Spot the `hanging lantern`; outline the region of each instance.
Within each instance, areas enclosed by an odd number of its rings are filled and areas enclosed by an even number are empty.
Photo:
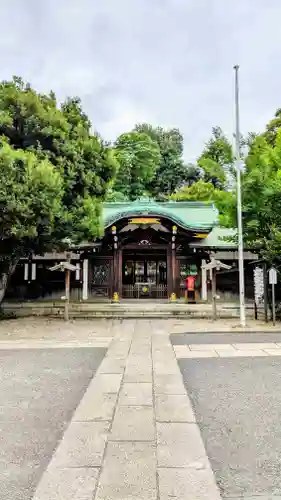
[[[177,232],[177,226],[174,225],[172,228],[173,235],[174,234],[178,233]]]
[[[115,235],[116,233],[116,226],[112,226],[111,231],[112,229],[112,234]]]

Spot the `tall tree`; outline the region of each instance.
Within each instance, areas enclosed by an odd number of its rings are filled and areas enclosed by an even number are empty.
[[[9,273],[18,259],[35,251],[39,253],[62,246],[65,238],[70,238],[74,242],[78,242],[82,239],[94,239],[101,231],[100,222],[101,204],[114,177],[118,165],[113,149],[104,144],[98,137],[91,135],[89,118],[83,112],[79,99],[69,99],[59,108],[53,91],[47,95],[38,93],[16,76],[12,81],[5,81],[0,84],[0,133],[2,137],[0,145],[0,158],[1,180],[8,179],[5,183],[1,182],[0,204],[0,287],[3,295]]]
[[[115,144],[116,152],[116,156],[120,166],[115,183],[114,190],[122,194],[129,199],[134,200],[145,194],[147,186],[154,177],[156,171],[160,160],[160,154],[158,145],[146,134],[142,132],[134,131],[129,133],[120,135]]]
[[[158,144],[160,151],[160,161],[154,177],[147,185],[147,189],[153,197],[157,198],[161,195],[169,195],[182,185],[188,178],[188,169],[184,163],[183,158],[183,138],[178,129],[165,129],[161,127],[153,127],[148,124],[144,123],[136,125],[135,129],[137,132],[144,133],[150,136],[152,140]]]
[[[235,214],[236,200],[234,192],[230,191],[225,191],[215,188],[211,182],[206,182],[202,179],[189,186],[185,186],[169,197],[172,199],[179,202],[188,201],[192,201],[213,202],[218,210],[219,214],[219,221],[222,226],[233,227],[233,214]]]
[[[280,108],[276,110],[273,120],[272,118],[266,126],[266,129],[263,135],[268,143],[272,146],[274,146],[276,141],[277,135],[281,127],[281,108]]]
[[[281,127],[276,134],[276,138],[273,146],[268,142],[266,136],[256,137],[246,160],[246,168],[242,178],[243,208],[243,223],[244,235],[247,245],[259,251],[266,260],[279,266],[281,265],[281,158]]]
[[[214,127],[212,130],[212,135],[205,145],[202,153],[198,159],[198,163],[203,171],[204,180],[207,182],[211,182],[215,187],[223,189],[226,184],[228,176],[231,172],[231,168],[233,164],[234,158],[232,147],[229,141],[222,131],[221,127]]]

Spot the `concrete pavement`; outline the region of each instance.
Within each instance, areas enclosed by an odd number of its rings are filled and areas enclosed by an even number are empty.
[[[0,350],[0,498],[4,500],[29,500],[32,496],[37,485],[44,471],[76,408],[105,353],[104,349],[82,349],[77,350],[73,349],[9,349]]]
[[[204,431],[205,422],[216,421],[218,415],[226,415],[225,426],[234,425],[234,443],[239,442],[240,427],[227,420],[231,415],[231,408],[226,408],[243,379],[244,368],[250,360],[264,361],[277,370],[273,378],[276,387],[278,380],[279,357],[270,355],[272,351],[280,352],[278,328],[270,329],[269,343],[264,333],[260,333],[254,348],[250,345],[254,339],[253,326],[249,327],[245,336],[235,333],[237,325],[218,322],[214,325],[221,336],[220,341],[207,330],[215,330],[212,322],[127,320],[123,322],[41,322],[37,319],[29,332],[26,322],[11,322],[5,333],[0,323],[0,353],[9,354],[15,346],[20,354],[28,353],[31,345],[38,355],[47,349],[57,356],[61,352],[93,352],[98,348],[108,347],[107,353],[79,402],[72,406],[72,417],[52,456],[48,459],[33,496],[27,496],[24,500],[144,500],[196,500],[228,498],[254,498],[255,488],[238,490],[233,487],[235,480],[229,466],[231,454],[224,441],[222,446],[216,441],[221,438],[217,427]],[[237,412],[242,415],[241,426],[247,417],[243,412],[253,399],[244,389],[243,397],[237,399]],[[261,389],[251,416],[257,413],[263,397],[268,404],[268,383],[263,384],[260,376]],[[227,398],[224,392],[224,385],[234,374],[237,386],[229,389]],[[265,442],[267,420],[262,418],[255,422],[261,426],[262,443]],[[269,461],[265,473],[270,473],[278,462],[265,454],[263,459]],[[247,389],[255,388],[255,376],[250,379],[254,364],[248,369]],[[269,484],[269,492],[279,494],[279,484],[276,478]],[[268,406],[279,419],[278,397],[275,405]],[[185,337],[185,332],[194,332],[201,328],[202,333],[192,337]],[[273,418],[270,423],[271,437],[278,422]],[[190,343],[174,342],[178,335]],[[192,353],[191,359],[182,357],[182,351]],[[257,324],[260,332],[266,327],[262,324]],[[223,356],[238,351],[238,356]],[[225,409],[220,413],[220,398]],[[266,489],[261,487],[258,491],[261,496]],[[270,370],[265,369],[265,373],[270,380]],[[250,468],[256,474],[253,461]],[[235,462],[236,474],[240,464]],[[255,440],[255,432],[248,435]],[[225,330],[226,344],[222,339]],[[250,443],[243,437],[248,448]],[[221,371],[217,377],[218,366]]]
[[[209,459],[223,498],[234,500],[277,500],[281,498],[281,433],[280,429],[281,409],[280,375],[281,357],[254,357],[250,355],[249,357],[194,359],[180,359],[180,365],[186,388],[191,399]]]
[[[193,411],[189,401],[167,331],[148,321],[129,321],[112,327],[113,338],[106,355],[75,412],[67,430],[41,480],[34,496],[34,500],[159,500],[206,499],[219,500],[220,496]]]

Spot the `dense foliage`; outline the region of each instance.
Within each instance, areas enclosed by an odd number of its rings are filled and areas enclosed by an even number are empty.
[[[255,138],[250,149],[246,159],[245,170],[243,174],[243,192],[244,228],[245,238],[247,245],[259,250],[261,255],[269,262],[274,264],[280,267],[281,261],[281,127],[276,133],[276,139],[272,142],[272,136],[268,141],[266,134]]]
[[[236,205],[234,155],[231,144],[219,127],[214,128],[195,164],[185,164],[183,138],[179,130],[156,127],[146,123],[136,125],[134,129],[119,136],[113,145],[106,144],[99,136],[92,134],[90,121],[82,108],[79,98],[69,98],[59,106],[53,93],[41,94],[15,76],[12,81],[5,81],[0,84],[0,167],[1,171],[0,194],[0,302],[3,296],[8,277],[21,256],[65,247],[67,239],[77,243],[83,240],[92,240],[101,234],[101,209],[103,201],[125,201],[147,196],[160,200],[172,199],[179,201],[192,200],[214,202],[219,211],[221,224],[236,227]],[[250,133],[241,140],[242,155],[245,166],[242,173],[243,228],[246,246],[253,248],[270,263],[281,265],[281,110],[279,109],[260,135]]]
[[[147,187],[154,177],[160,161],[160,153],[158,145],[146,133],[135,131],[121,135],[117,140],[115,144],[117,158],[120,166],[115,182],[114,189],[116,193],[122,193],[127,199],[134,200],[142,196],[146,191]]]
[[[97,137],[91,134],[91,123],[83,111],[79,99],[68,99],[59,107],[53,92],[48,95],[38,93],[19,78],[15,78],[11,81],[5,81],[0,84],[0,168],[1,172],[0,195],[0,287],[3,294],[8,276],[18,258],[34,251],[38,253],[63,246],[66,238],[76,242],[86,239],[92,239],[101,233],[100,221],[101,204],[114,177],[118,166],[114,150]]]

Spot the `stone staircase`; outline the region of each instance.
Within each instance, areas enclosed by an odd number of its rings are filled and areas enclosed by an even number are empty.
[[[188,304],[180,303],[156,302],[141,300],[142,301],[122,302],[117,304],[108,302],[71,302],[69,305],[69,315],[70,319],[81,318],[104,318],[108,319],[137,318],[155,318],[162,319],[174,317],[187,319],[190,318],[212,318],[212,305],[208,303]],[[18,317],[39,316],[60,317],[64,317],[64,301],[58,301],[53,302],[35,301],[31,302],[27,301],[22,303],[6,302],[2,305],[5,312],[14,314]],[[239,304],[222,302],[217,304],[217,314],[218,318],[239,318]],[[246,311],[248,317],[254,317],[254,310],[252,304],[247,304]]]

